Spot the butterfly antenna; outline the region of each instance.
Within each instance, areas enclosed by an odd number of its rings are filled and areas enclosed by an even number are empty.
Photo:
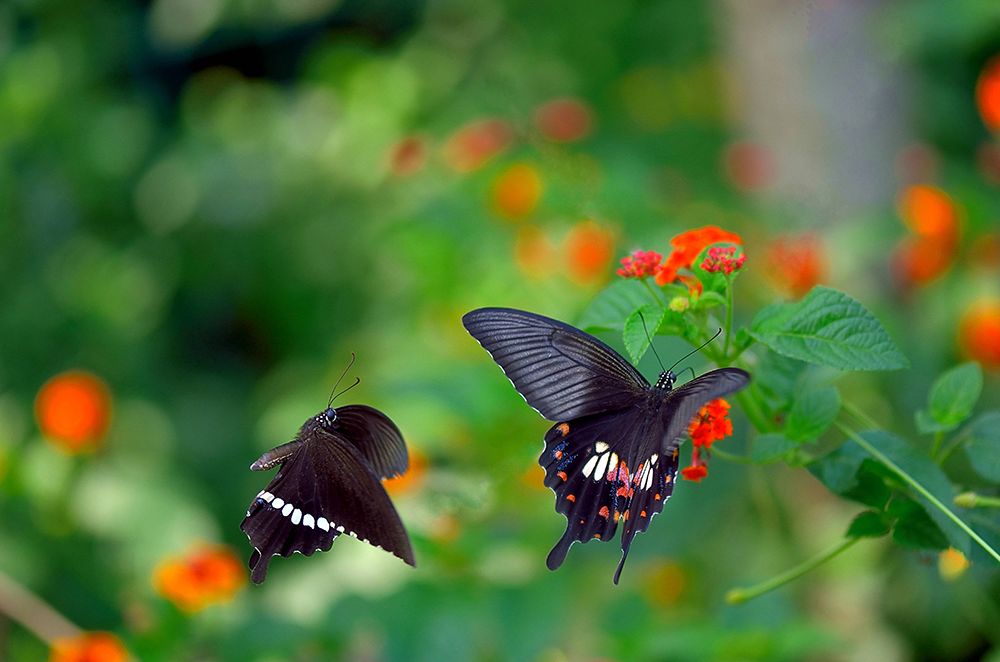
[[[334,393],[341,382],[343,378],[355,362],[356,358],[356,354],[352,352],[350,361],[338,379],[333,388],[331,392],[331,395],[328,401],[328,407],[332,404],[333,400],[337,397]]]
[[[655,349],[652,339],[648,331],[645,321],[644,317],[641,311],[639,311],[639,316],[649,343],[649,346],[652,350],[660,366],[661,370],[663,370],[663,364]]]
[[[719,328],[717,332],[707,341],[697,348],[693,350],[672,365],[668,372],[673,370],[674,366],[675,367],[689,357],[698,352],[717,338],[722,332],[722,328]]]
[[[361,382],[360,378],[356,377],[355,382],[338,393],[332,398],[331,402],[341,395],[347,392],[357,386]]]

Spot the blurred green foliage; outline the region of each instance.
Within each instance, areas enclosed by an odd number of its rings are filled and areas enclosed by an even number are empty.
[[[998,294],[997,264],[977,259],[976,242],[997,233],[999,177],[979,155],[996,143],[978,117],[973,92],[984,62],[1000,50],[1000,11],[993,2],[893,2],[859,15],[822,1],[770,11],[804,19],[804,43],[836,43],[840,30],[865,35],[879,63],[908,81],[881,110],[905,139],[876,168],[889,178],[876,200],[858,205],[829,180],[836,204],[813,207],[781,194],[780,174],[796,167],[754,141],[753,99],[732,99],[733,82],[766,36],[730,5],[666,1],[573,5],[510,1],[401,3],[322,0],[158,0],[149,3],[13,0],[0,7],[0,568],[83,629],[115,631],[139,659],[633,660],[976,659],[1000,644],[997,566],[973,547],[971,569],[952,583],[942,581],[935,554],[869,540],[793,585],[741,607],[723,604],[727,589],[774,575],[843,536],[859,509],[824,489],[847,494],[877,468],[841,445],[817,477],[781,464],[753,466],[716,459],[706,482],[681,484],[661,518],[635,544],[620,587],[611,585],[615,545],[577,545],[559,573],[547,572],[543,556],[563,530],[536,462],[546,424],[526,406],[458,322],[462,312],[483,305],[514,305],[575,323],[613,273],[615,259],[638,247],[666,251],[671,236],[710,223],[744,235],[748,260],[735,317],[745,327],[759,309],[782,298],[781,265],[767,258],[776,235],[810,231],[821,238],[826,267],[820,277],[869,305],[913,364],[907,372],[844,375],[840,392],[896,433],[934,445],[914,412],[925,409],[946,427],[952,414],[937,375],[959,363],[958,320],[972,300]],[[269,581],[197,614],[182,613],[152,588],[155,567],[199,541],[223,542],[244,558],[250,550],[237,525],[263,480],[245,468],[261,451],[288,440],[305,418],[318,411],[352,350],[362,382],[348,399],[379,407],[395,420],[427,467],[394,497],[415,544],[418,569],[352,540],[339,540],[329,554],[274,560]],[[942,186],[961,209],[962,237],[949,273],[926,285],[901,282],[889,256],[907,233],[893,206],[899,189],[918,182]],[[66,455],[47,442],[33,419],[33,401],[46,379],[77,367],[107,381],[114,399],[111,429],[94,454]],[[820,390],[833,369],[800,370],[793,360],[769,353],[754,370],[753,399],[789,415],[789,426],[829,451],[843,438],[808,424],[833,406],[821,389],[810,404],[791,398],[803,385]],[[978,413],[969,431],[969,454],[951,453],[944,466],[955,485],[996,496],[994,413]],[[591,115],[592,129],[570,143],[547,138],[534,115],[541,104],[569,96]],[[455,132],[488,118],[507,126],[493,155],[476,168],[456,167]],[[514,164],[529,164],[542,183],[537,203],[510,217],[495,183]],[[836,126],[839,89],[804,55],[805,98]],[[48,646],[0,614],[0,658],[44,659]],[[1000,532],[996,509],[969,509],[967,520],[996,546]],[[977,412],[1000,407],[997,372],[985,372]],[[748,425],[734,409],[736,434],[718,446],[738,456],[748,450]],[[656,338],[661,356],[680,356],[689,347],[678,338]],[[839,155],[848,170],[866,155]],[[657,370],[649,354],[639,365],[648,376]],[[741,80],[751,92],[767,81]]]

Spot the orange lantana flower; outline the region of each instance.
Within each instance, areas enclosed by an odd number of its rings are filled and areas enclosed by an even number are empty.
[[[992,130],[1000,132],[1000,56],[995,56],[986,63],[980,75],[976,88],[976,102],[984,124]]]
[[[672,251],[658,271],[656,277],[656,283],[661,286],[671,283],[678,279],[678,273],[680,269],[690,269],[701,252],[706,248],[717,243],[725,243],[742,244],[742,239],[739,235],[723,230],[716,226],[706,226],[679,234],[671,240]]]
[[[681,470],[682,477],[693,482],[698,482],[707,476],[707,457],[714,442],[732,435],[733,431],[732,421],[727,417],[731,406],[726,400],[720,398],[710,402],[701,408],[688,427],[688,432],[692,440],[693,445],[691,465]]]
[[[230,601],[245,582],[245,574],[241,561],[230,548],[219,545],[202,545],[195,547],[183,556],[166,558],[155,570],[153,580],[156,590],[182,610],[188,612],[199,611],[211,605]]]
[[[908,186],[899,197],[898,207],[900,216],[905,224],[914,234],[900,242],[893,255],[893,270],[904,284],[922,285],[932,281],[946,272],[953,262],[959,236],[959,212],[951,197],[941,189],[926,185]]]
[[[428,460],[425,454],[411,445],[409,451],[409,464],[406,472],[400,475],[384,481],[383,485],[389,493],[395,496],[418,489],[423,483],[428,466]]]
[[[510,219],[521,219],[533,213],[537,206],[541,197],[543,189],[542,180],[537,169],[530,164],[520,163],[511,166],[502,172],[493,183],[490,194],[492,208],[499,214]]]
[[[50,653],[49,662],[124,662],[129,659],[128,653],[121,641],[115,635],[105,632],[86,632],[74,637],[60,638],[53,642]]]
[[[41,387],[35,401],[35,414],[43,436],[60,449],[73,454],[93,449],[101,440],[108,429],[111,417],[111,394],[105,383],[93,374],[82,371],[69,371],[54,376]]]
[[[451,135],[444,146],[444,159],[455,170],[461,172],[469,172],[477,169],[494,157],[506,150],[512,143],[514,136],[513,130],[509,123],[500,119],[484,119],[467,124]]]
[[[579,140],[590,134],[593,122],[593,114],[589,107],[582,101],[574,98],[553,99],[538,107],[534,114],[534,121],[541,134],[547,139],[559,142],[571,142]]]
[[[565,251],[568,261],[569,274],[574,281],[584,285],[593,283],[603,277],[607,272],[613,258],[614,234],[610,231],[592,221],[585,221],[576,225],[567,236],[565,242]]]
[[[826,276],[826,262],[821,243],[816,234],[806,233],[797,235],[785,235],[777,237],[772,241],[767,251],[768,274],[778,287],[786,291],[793,297],[798,298],[806,294]]]
[[[970,358],[979,362],[985,367],[991,369],[1000,369],[1000,299],[985,299],[971,305],[961,318],[959,325],[959,344],[964,354]]]

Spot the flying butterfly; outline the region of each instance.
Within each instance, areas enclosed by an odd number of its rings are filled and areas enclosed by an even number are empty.
[[[547,472],[543,483],[556,494],[556,510],[567,518],[566,531],[547,556],[547,567],[553,571],[562,564],[573,542],[612,539],[621,523],[621,558],[613,579],[618,584],[634,536],[647,529],[653,516],[660,512],[673,491],[679,467],[679,444],[702,405],[745,387],[751,378],[746,371],[732,367],[712,370],[673,389],[676,374],[665,369],[653,386],[627,360],[597,338],[562,322],[525,311],[503,308],[480,308],[463,316],[464,327],[490,354],[528,404],[555,425],[548,430],[539,463]]]
[[[265,489],[258,493],[249,506],[240,528],[248,537],[253,548],[249,561],[252,582],[259,584],[265,580],[270,559],[277,555],[288,557],[295,552],[310,556],[317,551],[329,551],[336,537],[345,533],[393,554],[414,567],[415,561],[409,538],[391,501],[380,481],[404,473],[408,466],[408,454],[400,431],[384,413],[365,405],[332,406],[333,395],[327,408],[304,422],[294,440],[266,452],[249,467],[254,471],[263,471],[278,466],[278,472]]]

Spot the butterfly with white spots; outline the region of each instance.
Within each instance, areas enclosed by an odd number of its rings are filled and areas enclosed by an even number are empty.
[[[574,541],[611,540],[622,523],[621,558],[613,580],[617,584],[635,534],[644,531],[672,494],[679,466],[679,444],[700,408],[710,401],[740,389],[749,382],[749,374],[737,368],[714,369],[674,389],[675,374],[665,370],[652,386],[630,363],[597,338],[564,323],[529,312],[502,308],[484,308],[468,312],[462,320],[469,333],[487,350],[529,405],[555,424],[545,435],[545,448],[538,462],[546,471],[545,484],[556,493],[556,510],[567,517],[567,529],[548,555],[547,566],[553,571],[561,565]]]
[[[316,551],[328,551],[338,535],[347,534],[390,552],[410,565],[416,565],[407,532],[380,480],[404,473],[408,465],[407,451],[402,436],[393,422],[382,412],[364,405],[349,405],[334,409],[330,407],[305,421],[295,440],[266,452],[250,466],[252,470],[263,471],[279,465],[277,476],[252,500],[241,526],[254,549],[249,562],[253,583],[264,582],[270,560],[274,555],[289,556],[297,551],[309,557]]]

